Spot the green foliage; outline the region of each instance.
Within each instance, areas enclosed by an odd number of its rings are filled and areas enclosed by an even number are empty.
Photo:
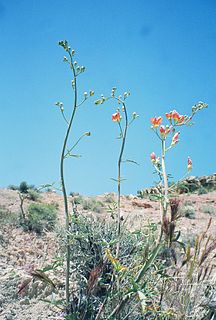
[[[32,201],[39,201],[41,197],[40,193],[36,190],[32,189],[28,189],[28,199]]]
[[[24,181],[20,183],[18,190],[22,193],[28,193],[29,186],[28,186],[27,182]]]
[[[37,196],[36,194],[37,192],[39,196],[39,191],[37,189],[34,185],[29,185],[26,181],[22,181],[19,186],[14,185],[10,185],[9,184],[8,189],[12,190],[16,190],[23,194],[27,194],[29,195],[29,199],[35,201],[37,201]]]
[[[10,185],[9,184],[8,189],[13,190],[19,190],[19,186],[14,185]]]
[[[195,219],[195,215],[196,215],[195,209],[193,205],[189,204],[187,204],[187,203],[183,205],[180,210],[182,216],[183,216],[190,219]]]
[[[8,210],[3,206],[0,206],[0,225],[10,224],[13,225],[17,225],[18,223],[18,216],[14,213],[13,213]]]
[[[101,213],[104,207],[104,206],[103,202],[96,200],[98,199],[92,198],[88,198],[90,199],[84,199],[82,203],[83,209],[88,211],[92,211],[97,213]]]
[[[201,186],[198,190],[198,195],[207,194],[208,192],[208,191],[205,187]]]
[[[207,205],[202,206],[202,212],[206,213],[210,215],[215,216],[216,214],[216,210],[213,206],[209,205],[205,204]]]
[[[57,216],[57,210],[55,205],[51,204],[43,204],[35,203],[30,205],[28,209],[28,214],[26,222],[25,221],[26,226],[30,231],[34,231],[40,234],[44,231],[48,230],[52,230],[54,228]]]
[[[73,299],[71,302],[72,314],[72,318],[90,320],[96,319],[99,311],[99,307],[104,303],[104,307],[100,319],[108,319],[114,308],[128,294],[133,298],[122,309],[120,313],[122,320],[128,313],[132,313],[128,319],[141,319],[140,304],[137,305],[138,292],[139,290],[139,296],[146,295],[148,309],[144,312],[149,319],[153,319],[153,313],[150,309],[151,304],[155,303],[159,296],[159,292],[156,286],[157,282],[161,279],[160,273],[163,268],[163,263],[158,259],[158,255],[161,249],[156,243],[156,228],[155,224],[150,224],[142,230],[131,232],[124,228],[121,235],[121,248],[118,259],[116,256],[116,223],[107,221],[105,222],[80,216],[72,219],[73,224],[70,232],[71,254],[71,270],[77,270],[72,275],[72,281],[77,289],[73,294]],[[166,308],[157,312],[162,317],[166,311]],[[80,302],[74,304],[74,300]],[[117,319],[115,315],[112,319]],[[64,237],[64,233],[60,236]]]

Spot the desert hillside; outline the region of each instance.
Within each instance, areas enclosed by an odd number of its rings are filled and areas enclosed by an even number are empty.
[[[43,301],[44,300],[51,300],[55,292],[51,284],[38,280],[36,274],[33,282],[31,277],[35,270],[41,269],[50,264],[57,256],[58,247],[57,234],[59,234],[64,224],[64,209],[62,196],[54,192],[41,192],[39,197],[36,202],[48,204],[55,204],[58,214],[55,228],[51,231],[46,231],[38,234],[33,231],[26,231],[17,223],[20,212],[20,200],[18,190],[0,189],[0,319],[10,320],[14,319],[27,320],[61,319],[61,313],[58,309]],[[178,223],[177,227],[181,232],[181,237],[184,242],[190,241],[192,243],[197,235],[204,231],[210,219],[212,220],[209,232],[215,235],[216,229],[216,191],[206,192],[201,191],[202,194],[194,193],[182,193],[177,196],[180,201],[180,205],[179,209],[182,216]],[[143,198],[131,195],[126,196],[122,196],[122,215],[126,225],[131,231],[135,230],[149,223],[158,223],[160,219],[159,203],[155,200],[143,195]],[[110,218],[110,208],[116,199],[116,195],[112,193],[108,193],[94,197],[86,197],[78,194],[69,196],[70,203],[75,200],[77,213],[86,216],[92,216],[102,220],[107,224]],[[50,278],[59,288],[63,288],[64,284],[64,278],[60,271],[56,273],[50,273]],[[26,198],[23,209],[27,212],[30,204],[35,202]],[[147,189],[144,193],[154,194],[154,191]]]

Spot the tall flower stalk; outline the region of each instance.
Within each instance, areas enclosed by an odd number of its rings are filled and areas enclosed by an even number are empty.
[[[150,157],[153,165],[160,178],[160,191],[160,195],[161,221],[161,230],[159,238],[159,243],[162,239],[164,227],[164,223],[168,222],[169,220],[167,216],[170,203],[169,198],[169,194],[172,187],[169,187],[168,182],[168,177],[166,169],[166,153],[172,148],[179,142],[180,131],[175,130],[179,127],[184,125],[188,126],[192,125],[192,120],[195,114],[200,110],[208,106],[206,103],[200,102],[192,107],[192,114],[189,116],[185,115],[181,115],[175,110],[166,113],[166,117],[169,123],[165,126],[161,124],[163,120],[161,116],[152,118],[150,119],[152,126],[152,128],[157,137],[161,142],[161,158],[156,156],[153,151]],[[188,156],[188,162],[187,171],[190,172],[192,168],[192,160]],[[169,141],[169,145],[167,148],[166,146],[167,139]]]
[[[80,67],[74,59],[75,51],[71,49],[66,40],[64,41],[60,41],[59,44],[66,52],[67,56],[64,56],[64,62],[68,63],[72,73],[72,87],[74,94],[74,98],[72,107],[72,111],[69,119],[68,120],[64,112],[64,107],[62,102],[57,102],[56,104],[59,108],[67,127],[63,142],[63,144],[60,159],[60,172],[61,186],[63,195],[64,203],[65,218],[66,240],[66,276],[65,285],[66,307],[67,312],[69,315],[70,295],[70,252],[71,248],[70,243],[70,237],[69,233],[71,224],[71,217],[70,215],[66,188],[64,167],[65,163],[65,159],[69,157],[78,157],[78,155],[74,154],[73,150],[84,137],[90,135],[90,132],[87,132],[82,135],[71,148],[68,148],[68,141],[74,121],[77,110],[87,99],[87,98],[95,93],[92,91],[88,92],[90,93],[84,92],[84,97],[80,104],[78,102],[78,98],[77,77],[86,70],[84,66]]]
[[[117,179],[111,179],[117,182],[117,238],[116,255],[117,259],[119,255],[120,246],[121,230],[122,219],[121,212],[121,183],[124,179],[122,177],[122,162],[130,162],[135,163],[135,161],[129,160],[123,160],[128,129],[130,125],[138,116],[135,112],[132,114],[132,118],[129,122],[127,109],[126,104],[126,99],[130,96],[130,92],[124,92],[123,97],[122,95],[116,96],[116,87],[113,87],[110,96],[108,97],[101,96],[101,99],[96,100],[94,104],[98,105],[102,104],[106,101],[113,99],[118,103],[118,107],[116,113],[112,114],[112,121],[117,123],[119,128],[119,138],[121,142],[120,150],[117,165]],[[122,119],[125,122],[122,125]]]

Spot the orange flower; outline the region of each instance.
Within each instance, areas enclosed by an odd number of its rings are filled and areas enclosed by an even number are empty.
[[[172,111],[168,112],[170,113],[166,113],[166,117],[171,123],[173,119],[176,125],[180,125],[184,124],[184,122],[187,117],[188,116],[182,115],[180,115],[176,110],[174,110]]]
[[[156,128],[162,123],[162,117],[155,117],[150,119],[151,123],[155,129]]]
[[[172,111],[168,112],[170,113],[166,113],[166,118],[169,120],[173,119],[172,118]]]
[[[188,157],[188,166],[187,167],[189,173],[192,169],[192,161],[190,157]]]
[[[119,122],[121,120],[121,116],[119,112],[112,114],[112,121],[117,122]]]
[[[160,133],[162,137],[165,137],[166,133],[166,129],[165,126],[162,125],[160,128]]]
[[[186,114],[185,116],[181,115],[180,116],[180,117],[178,121],[179,126],[180,125],[183,124],[186,118],[187,118]]]
[[[172,112],[172,117],[175,122],[178,122],[180,120],[180,116],[178,112],[175,110],[173,111]]]

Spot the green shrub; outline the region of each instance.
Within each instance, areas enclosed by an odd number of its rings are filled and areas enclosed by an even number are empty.
[[[10,224],[15,225],[18,223],[18,216],[14,213],[13,213],[8,210],[3,206],[0,206],[0,225],[6,224]]]
[[[24,181],[20,183],[19,188],[18,188],[21,193],[27,193],[28,191],[28,187],[29,189],[27,182]]]
[[[206,213],[210,215],[216,215],[216,211],[214,207],[212,206],[206,205],[205,204],[202,208],[203,213]]]
[[[70,235],[71,251],[71,268],[76,271],[71,276],[71,280],[74,285],[74,294],[80,303],[71,304],[72,312],[76,315],[78,319],[94,320],[102,303],[105,302],[102,319],[107,319],[112,311],[114,305],[118,304],[118,300],[127,292],[133,288],[133,284],[138,287],[143,287],[144,294],[149,294],[148,300],[154,303],[158,298],[158,293],[156,285],[161,276],[156,275],[154,267],[150,267],[141,281],[140,285],[134,283],[132,279],[136,277],[141,266],[151,254],[156,242],[156,234],[155,225],[150,225],[142,230],[134,232],[130,232],[126,228],[122,230],[121,239],[121,251],[119,260],[115,259],[116,233],[116,224],[110,221],[103,222],[98,219],[87,218],[80,215],[74,222]],[[126,304],[121,313],[121,317],[117,318],[122,320],[131,311],[131,315],[130,320],[135,319],[142,319],[140,316],[140,308],[136,300],[132,299],[130,303]],[[124,271],[115,271],[116,264],[125,268]],[[116,283],[118,277],[120,289]],[[65,237],[64,232],[61,237]],[[88,299],[85,298],[87,293]],[[136,292],[133,296],[136,297]],[[160,261],[158,265],[159,269]]]
[[[20,188],[18,186],[14,185],[10,185],[9,184],[8,189],[13,190],[18,190]]]
[[[97,213],[101,213],[103,209],[104,205],[103,202],[99,201],[94,198],[90,198],[88,199],[84,199],[82,205],[84,210],[92,211]]]
[[[34,201],[39,201],[41,196],[39,192],[37,190],[33,189],[28,189],[28,199]]]
[[[195,209],[193,205],[185,203],[180,210],[181,214],[181,216],[183,216],[190,219],[195,219]]]
[[[82,196],[81,195],[72,196],[75,198],[73,200],[76,205],[78,204],[82,204],[84,200]]]
[[[206,188],[202,186],[198,189],[198,195],[207,194],[208,192]]]
[[[28,229],[32,231],[34,231],[40,234],[41,233],[46,230],[52,230],[54,227],[56,221],[57,215],[57,210],[55,205],[51,204],[43,204],[35,203],[30,205],[28,209],[28,214],[26,224]]]

